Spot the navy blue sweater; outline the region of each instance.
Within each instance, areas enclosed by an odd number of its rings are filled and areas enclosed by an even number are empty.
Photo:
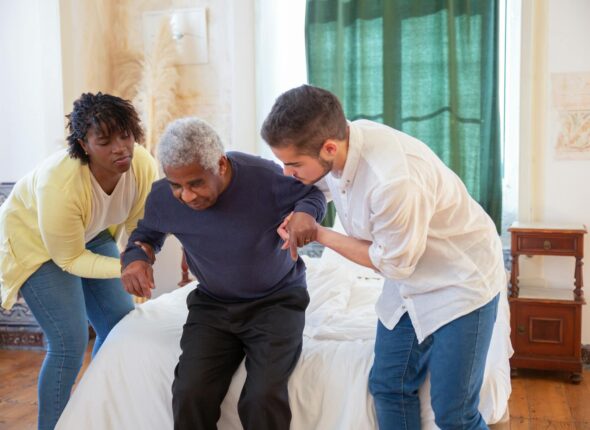
[[[147,261],[147,256],[133,242],[138,241],[150,244],[156,252],[160,251],[167,234],[173,234],[178,238],[184,248],[190,270],[197,277],[201,291],[218,300],[228,302],[248,300],[263,297],[280,289],[295,286],[305,287],[305,267],[302,260],[292,261],[288,250],[281,250],[282,241],[275,230],[291,211],[306,212],[320,222],[325,213],[326,202],[322,192],[313,186],[306,186],[291,177],[284,176],[280,167],[271,161],[239,152],[228,152],[227,156],[232,166],[232,176],[229,184],[213,206],[201,211],[193,210],[175,198],[166,179],[155,182],[146,202],[144,217],[131,235],[125,252],[122,257],[123,267],[138,259]]]

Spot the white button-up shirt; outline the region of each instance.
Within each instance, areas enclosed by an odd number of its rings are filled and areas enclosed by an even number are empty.
[[[410,315],[419,342],[444,325],[488,303],[506,284],[501,244],[493,222],[477,202],[471,198],[461,180],[425,144],[414,138],[384,125],[364,120],[349,123],[350,131],[347,159],[340,179],[329,173],[325,179],[343,226],[349,236],[373,242],[368,251],[372,263],[386,279],[375,309],[380,320],[388,329],[393,329],[405,312]]]

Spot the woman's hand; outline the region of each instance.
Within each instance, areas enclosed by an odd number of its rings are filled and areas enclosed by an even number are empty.
[[[125,289],[129,293],[141,297],[151,298],[151,290],[155,288],[152,265],[142,260],[136,260],[126,266],[121,275],[121,279]]]

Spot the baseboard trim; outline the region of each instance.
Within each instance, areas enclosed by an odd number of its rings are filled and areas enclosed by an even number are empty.
[[[590,366],[590,345],[588,344],[586,345],[582,345],[582,361],[583,365],[588,366]]]
[[[44,350],[45,348],[44,336],[42,331],[30,327],[10,328],[0,327],[0,349],[25,349]]]

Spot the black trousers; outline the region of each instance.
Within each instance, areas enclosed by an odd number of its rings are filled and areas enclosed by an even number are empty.
[[[233,375],[245,356],[247,377],[238,402],[238,412],[244,430],[289,430],[291,418],[288,395],[288,379],[300,356],[302,345],[302,336],[305,320],[305,310],[309,302],[309,296],[305,287],[294,287],[279,291],[261,299],[239,303],[225,303],[217,301],[196,289],[186,298],[189,312],[180,343],[182,352],[175,370],[175,378],[172,386],[174,425],[175,430],[215,430],[220,414],[220,406],[227,392]]]

